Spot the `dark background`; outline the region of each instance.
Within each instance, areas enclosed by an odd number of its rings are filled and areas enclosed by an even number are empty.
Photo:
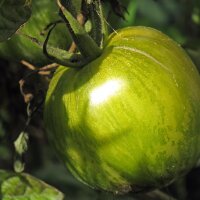
[[[125,0],[120,2],[126,7],[128,12],[125,15],[126,20],[120,19],[117,15],[107,11],[110,30],[132,25],[142,25],[154,27],[162,31],[171,37],[183,46],[190,55],[199,70],[200,70],[200,1],[198,0],[140,0]],[[43,107],[41,106],[33,118],[27,130],[30,136],[29,149],[25,156],[26,169],[25,171],[41,179],[63,191],[69,199],[85,200],[94,199],[98,199],[100,196],[105,195],[102,199],[135,199],[132,194],[126,196],[114,197],[112,195],[101,194],[81,184],[72,177],[63,166],[49,146],[45,135],[45,131],[42,116]],[[13,162],[15,158],[13,142],[24,128],[27,119],[26,106],[23,97],[20,93],[18,81],[31,72],[19,62],[12,62],[1,58],[0,61],[0,145],[0,168],[13,170]],[[186,176],[182,178],[168,187],[163,189],[164,192],[181,200],[200,200],[200,168],[196,167]],[[32,83],[41,79],[37,74],[31,77],[29,88],[33,90],[35,86]],[[41,90],[43,97],[45,94],[44,90]]]

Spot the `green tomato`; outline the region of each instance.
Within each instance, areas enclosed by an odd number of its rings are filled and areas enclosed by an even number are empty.
[[[200,156],[200,77],[195,66],[181,47],[164,34],[154,29],[145,27],[131,27],[119,30],[110,36],[104,48],[101,56],[80,69],[73,69],[61,66],[56,72],[50,84],[46,99],[44,116],[49,139],[60,157],[74,176],[84,183],[94,188],[120,193],[160,187],[169,184],[175,179],[189,171],[195,164]]]
[[[43,53],[42,49],[42,45],[47,35],[41,35],[41,32],[45,29],[47,25],[60,19],[58,15],[58,6],[56,5],[56,1],[40,0],[41,1],[34,0],[32,7],[32,15],[29,21],[24,25],[20,29],[18,34],[13,35],[10,40],[0,43],[0,57],[6,59],[15,61],[19,61],[23,59],[28,61],[32,63],[41,64],[47,63],[49,61]],[[66,50],[69,46],[71,42],[71,39],[68,32],[65,24],[58,24],[51,34],[49,42],[49,46],[56,48],[60,48]],[[23,34],[30,36],[37,39],[41,44],[40,46],[21,34]]]

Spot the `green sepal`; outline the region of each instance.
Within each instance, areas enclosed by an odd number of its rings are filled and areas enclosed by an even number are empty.
[[[63,65],[69,67],[80,67],[83,65],[82,62],[80,62],[78,61],[82,60],[82,55],[81,57],[80,53],[71,53],[68,51],[58,48],[56,48],[47,44],[48,42],[49,36],[47,36],[45,44],[42,43],[35,38],[32,37],[24,34],[19,34],[24,37],[25,37],[35,44],[44,51],[46,56],[53,62],[55,62],[61,65]],[[77,61],[77,62],[73,62],[73,61]]]
[[[72,37],[78,48],[80,52],[83,56],[85,59],[92,60],[99,56],[101,54],[101,50],[95,42],[89,35],[85,30],[73,16],[60,2],[59,0],[57,1],[60,8],[60,12],[59,14],[66,24],[70,32]]]
[[[103,47],[104,42],[108,36],[108,31],[106,23],[106,19],[105,21],[104,16],[102,5],[103,4],[99,1],[101,0],[87,0],[87,4],[89,15],[89,19],[91,22],[92,26],[91,35],[94,40],[95,40],[98,45],[98,46]]]
[[[76,19],[77,14],[81,12],[82,0],[61,0],[62,5],[67,9],[68,9],[68,10]]]
[[[67,66],[70,67],[80,67],[80,65],[79,61],[82,60],[83,60],[81,55],[78,53],[70,53],[69,51],[61,50],[63,49],[53,48],[55,49],[48,48],[48,41],[51,33],[57,24],[55,23],[50,29],[48,33],[44,43],[43,46],[43,51],[44,55],[45,55],[51,60],[61,65]]]

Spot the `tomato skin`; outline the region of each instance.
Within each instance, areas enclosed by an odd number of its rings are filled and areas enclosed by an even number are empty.
[[[200,155],[200,78],[196,68],[190,59],[178,45],[164,34],[151,28],[143,27],[130,27],[118,31],[110,36],[101,56],[81,69],[70,69],[62,66],[58,68],[50,84],[46,99],[44,116],[49,139],[60,157],[74,176],[81,181],[94,188],[120,193],[124,193],[131,190],[162,187],[180,176],[188,172],[195,164]]]
[[[39,64],[43,64],[51,62],[47,58],[43,53],[41,47],[34,43],[29,39],[21,35],[16,34],[11,37],[11,39],[5,42],[0,43],[0,57],[6,59],[15,61],[19,61],[23,59],[32,63]],[[19,32],[26,35],[36,38],[42,45],[47,35],[40,35],[47,25],[60,19],[58,15],[58,8],[55,1],[42,0],[40,1],[33,1],[32,10],[32,15],[28,22],[20,28]],[[53,47],[67,50],[71,42],[71,39],[65,24],[58,24],[51,34],[50,39],[48,44]]]

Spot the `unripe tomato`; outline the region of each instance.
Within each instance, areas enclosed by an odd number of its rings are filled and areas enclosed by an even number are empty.
[[[200,77],[195,66],[181,47],[164,34],[154,29],[145,27],[130,27],[118,31],[110,36],[104,48],[101,56],[80,69],[73,69],[61,66],[56,72],[50,84],[46,99],[45,110],[45,119],[49,140],[54,146],[59,156],[65,163],[67,167],[76,178],[94,188],[120,193],[164,186],[190,170],[195,164],[200,155]]]
[[[56,5],[56,1],[40,0],[41,1],[34,0],[32,4],[32,13],[31,17],[27,23],[20,28],[19,33],[21,34],[16,34],[12,36],[10,40],[0,43],[0,57],[6,59],[15,61],[19,61],[23,59],[33,63],[39,64],[43,64],[49,62],[45,55],[44,55],[42,50],[42,46],[47,35],[41,35],[42,31],[46,28],[47,25],[60,19],[58,15],[58,6]],[[51,34],[50,39],[48,45],[55,48],[59,48],[67,50],[71,42],[71,39],[68,32],[65,24],[58,24]],[[40,44],[40,46],[24,36],[22,34],[30,36],[37,39]]]

